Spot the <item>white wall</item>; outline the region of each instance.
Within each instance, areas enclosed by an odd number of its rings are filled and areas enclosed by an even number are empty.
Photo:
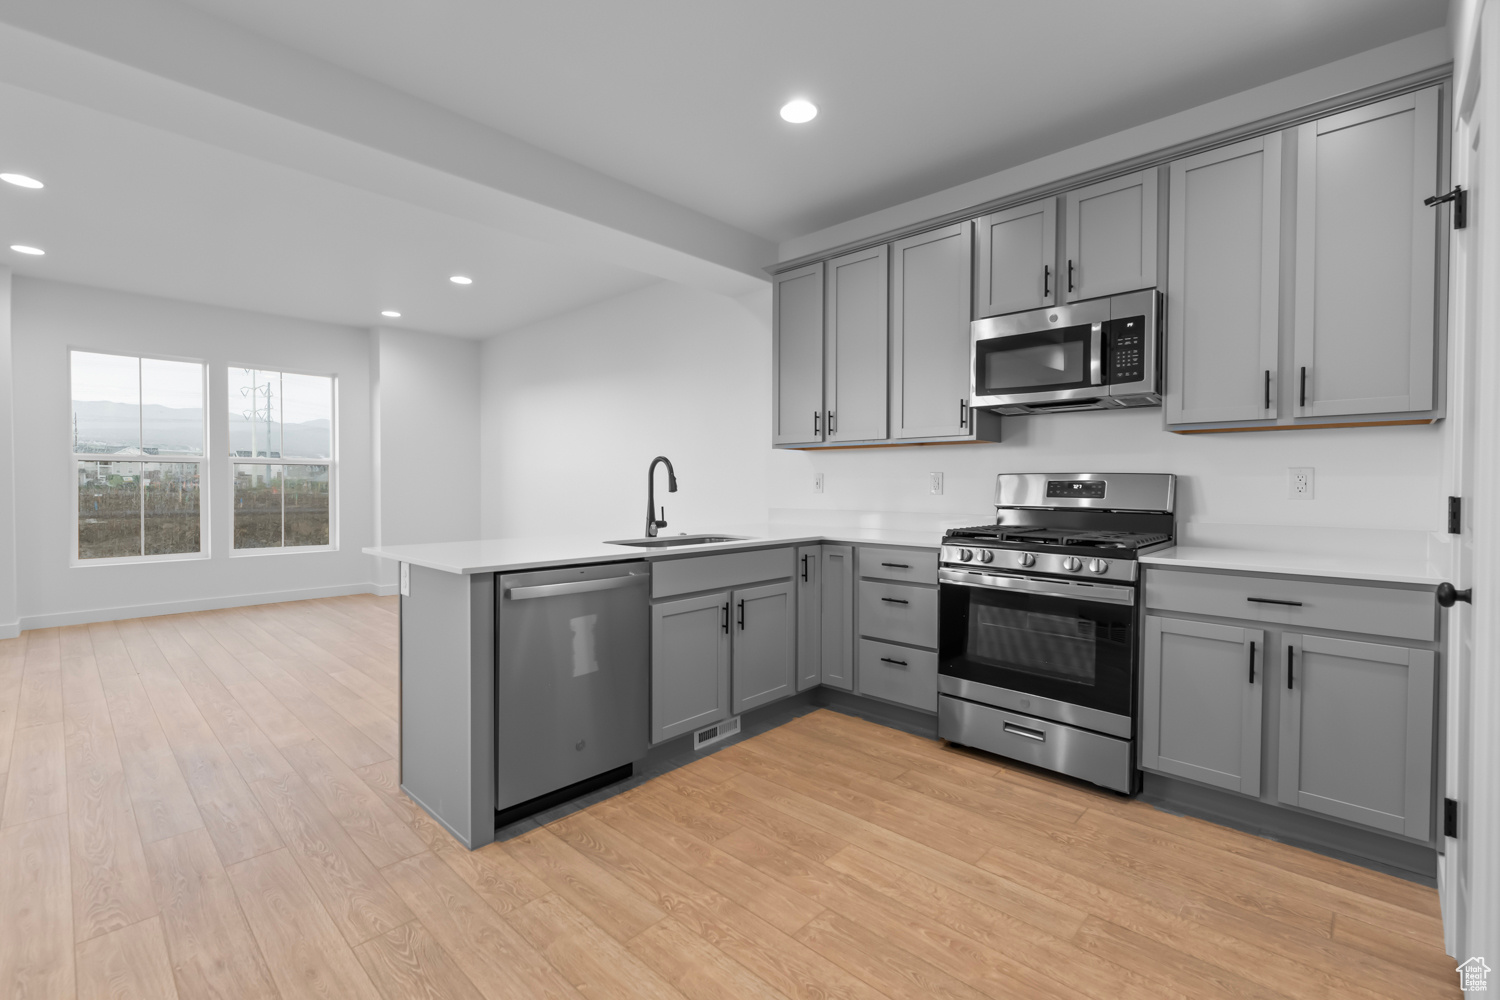
[[[376,534],[378,545],[462,540],[480,537],[480,487],[479,460],[480,343],[475,340],[389,329],[372,330],[374,366],[374,444],[376,468]],[[394,575],[394,566],[388,566],[383,575]]]
[[[373,560],[359,551],[372,542],[373,520],[370,420],[370,359],[368,331],[26,278],[14,279],[12,318],[17,426],[14,470],[17,489],[19,611],[23,628],[306,596],[358,592],[371,586]],[[129,354],[138,353],[206,360],[209,364],[209,485],[204,507],[210,522],[210,558],[203,560],[71,567],[77,477],[70,457],[69,348]],[[279,367],[338,376],[337,455],[338,551],[231,557],[230,470],[226,422],[212,417],[227,412],[227,366]]]
[[[769,290],[736,300],[665,282],[485,342],[483,347],[481,525],[485,538],[576,531],[591,537],[634,537],[644,533],[647,465],[659,453],[673,460],[681,491],[667,494],[665,471],[658,470],[658,502],[666,506],[669,533],[765,519],[770,423],[770,359]]]
[[[19,631],[17,600],[15,489],[17,477],[11,474],[14,469],[13,392],[11,315],[12,274],[9,268],[0,267],[0,638],[14,637]]]

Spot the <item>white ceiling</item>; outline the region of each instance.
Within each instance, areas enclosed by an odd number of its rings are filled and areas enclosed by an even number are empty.
[[[1448,0],[844,0],[516,2],[485,0],[188,0],[197,6],[270,38],[412,94],[770,240],[781,241],[1444,24]],[[787,126],[775,111],[794,95],[806,95],[823,110],[810,126]]]
[[[49,249],[45,259],[0,252],[17,273],[355,325],[380,324],[383,307],[404,312],[395,325],[471,337],[488,336],[667,277],[734,295],[759,284],[779,242],[1443,24],[1447,0],[984,0],[704,3],[700,0],[525,3],[482,0],[112,0],[81,19],[53,0],[0,2],[0,169],[33,173],[49,183],[41,193],[0,186],[0,244],[35,243]],[[781,123],[775,109],[794,94],[811,97],[823,113],[807,127]],[[460,290],[445,280],[451,272],[473,273],[476,284]]]

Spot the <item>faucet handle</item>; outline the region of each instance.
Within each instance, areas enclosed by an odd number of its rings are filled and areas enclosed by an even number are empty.
[[[660,509],[660,514],[659,519],[654,522],[658,528],[667,526],[668,523],[665,518],[665,510],[664,505]]]

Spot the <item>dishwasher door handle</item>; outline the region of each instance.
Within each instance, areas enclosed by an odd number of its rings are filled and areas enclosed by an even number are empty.
[[[616,577],[594,580],[509,588],[506,592],[506,597],[511,600],[522,600],[579,594],[627,588],[650,579],[647,574],[632,574],[624,577]]]

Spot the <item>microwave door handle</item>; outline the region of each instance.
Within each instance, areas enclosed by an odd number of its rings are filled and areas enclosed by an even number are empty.
[[[1091,328],[1090,361],[1090,385],[1103,385],[1103,323],[1094,323]]]

